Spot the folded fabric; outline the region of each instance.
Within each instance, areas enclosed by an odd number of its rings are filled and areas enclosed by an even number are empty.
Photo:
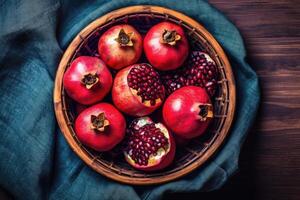
[[[17,199],[130,199],[160,199],[164,193],[173,192],[209,191],[219,188],[237,170],[240,148],[255,117],[260,97],[257,77],[255,73],[246,62],[246,53],[242,39],[236,27],[231,23],[218,11],[209,5],[206,1],[198,0],[181,1],[157,0],[148,1],[144,0],[101,0],[95,1],[73,0],[41,0],[22,1],[13,0],[9,1],[0,1],[0,78],[0,103],[0,186]],[[223,47],[230,59],[236,80],[237,92],[237,106],[235,120],[228,138],[220,151],[202,167],[190,174],[178,180],[169,183],[156,186],[142,186],[136,187],[122,184],[108,179],[98,174],[87,166],[73,153],[60,132],[54,114],[52,97],[53,93],[53,83],[57,67],[63,52],[76,34],[93,20],[117,8],[139,4],[151,4],[167,7],[181,12],[197,20],[209,30]]]

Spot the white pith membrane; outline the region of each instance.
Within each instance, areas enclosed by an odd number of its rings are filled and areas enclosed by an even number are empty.
[[[162,148],[162,147],[157,150],[156,155],[151,154],[148,159],[148,164],[146,165],[140,165],[136,163],[126,151],[124,151],[124,154],[127,161],[134,165],[137,165],[141,167],[141,168],[146,167],[150,167],[160,162],[165,155],[169,153],[170,149],[170,138],[168,130],[160,123],[155,123],[151,121],[146,117],[142,117],[144,118],[140,119],[136,125],[136,126],[141,127],[142,127],[147,124],[154,124],[156,128],[159,128],[160,130],[167,139],[168,141],[167,145],[164,146],[165,148],[166,149]]]
[[[205,57],[208,63],[209,61],[212,62],[214,64],[215,64],[214,60],[207,54],[203,52],[200,53],[203,54]]]

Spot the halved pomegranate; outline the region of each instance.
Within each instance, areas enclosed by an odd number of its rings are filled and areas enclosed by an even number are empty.
[[[75,131],[78,138],[82,143],[93,149],[97,151],[106,151],[110,150],[116,146],[116,145],[122,141],[125,135],[126,123],[125,119],[121,113],[113,106],[107,103],[99,103],[88,108],[81,112],[77,118],[75,122]]]
[[[199,51],[193,51],[184,66],[174,71],[163,73],[161,77],[163,83],[166,89],[166,94],[169,95],[176,90],[184,86],[190,86],[188,85],[198,86],[202,87],[206,89],[210,96],[214,96],[216,89],[218,76],[218,72],[215,63],[209,55],[203,52]]]
[[[176,24],[169,22],[162,22],[153,26],[147,33],[144,39],[144,48],[145,54],[152,66],[159,70],[165,71],[168,70],[173,70],[181,66],[184,62],[188,55],[189,51],[189,47],[188,42],[182,27]]]
[[[143,64],[135,64],[131,66],[125,68],[118,72],[114,80],[112,91],[112,98],[115,105],[118,109],[127,114],[133,116],[143,116],[147,115],[151,113],[161,105],[164,99],[165,95],[165,91],[160,79],[159,75],[150,64],[141,63]]]
[[[127,129],[124,153],[126,161],[135,168],[140,170],[147,171],[151,171],[160,170],[170,165],[174,159],[175,153],[175,144],[174,140],[172,136],[164,125],[160,123],[155,123],[148,117],[143,117],[134,120]]]
[[[180,137],[188,139],[196,137],[204,134],[207,128],[212,120],[213,116],[213,106],[207,93],[206,90],[200,87],[192,86],[187,86],[179,89],[172,93],[166,100],[163,107],[163,118],[166,125],[169,129]]]
[[[138,31],[133,27],[127,24],[117,25],[112,27],[105,32],[100,38],[98,44],[98,48],[99,54],[102,60],[110,67],[117,70],[135,63],[138,61],[142,53],[142,38]]]
[[[102,100],[109,92],[111,88],[112,84],[112,77],[110,72],[106,66],[103,61],[95,57],[85,56],[80,56],[73,61],[70,66],[66,71],[63,78],[64,87],[68,95],[73,99],[81,104],[87,105],[95,103]]]

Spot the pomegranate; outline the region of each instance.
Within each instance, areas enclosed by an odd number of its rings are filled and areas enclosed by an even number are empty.
[[[182,27],[173,23],[169,22],[162,22],[157,24],[150,29],[147,33],[144,39],[144,48],[145,54],[151,65],[157,69],[164,71],[169,70],[173,70],[181,66],[184,62],[188,55],[189,49],[188,42]]]
[[[161,105],[164,99],[165,95],[165,91],[160,79],[159,75],[150,64],[141,63],[143,64],[136,64],[125,68],[118,72],[116,76],[113,84],[112,93],[112,98],[115,105],[118,109],[129,115],[134,116],[143,116],[147,115],[151,113]]]
[[[163,73],[161,77],[163,83],[166,89],[166,94],[169,95],[176,90],[182,87],[191,85],[198,86],[206,88],[206,89],[210,96],[214,96],[216,89],[218,76],[218,72],[215,63],[208,54],[200,51],[193,51],[190,56],[187,63],[183,67],[171,72],[167,73]]]
[[[200,87],[192,86],[187,86],[179,89],[172,93],[166,100],[163,107],[163,118],[166,125],[169,129],[180,137],[188,139],[196,137],[201,135],[205,132],[213,117],[213,107],[210,100],[209,96],[206,91],[206,90]]]
[[[135,63],[138,61],[142,53],[142,38],[138,31],[133,27],[127,24],[117,25],[112,27],[105,32],[100,38],[98,44],[98,51],[101,59],[110,67],[117,70]]]
[[[162,107],[160,107],[160,108],[156,110],[156,111],[151,114],[151,120],[152,118],[154,122],[159,122],[165,124],[162,114]],[[190,139],[183,138],[175,134],[173,134],[174,139],[177,147],[181,147],[187,145],[189,143]]]
[[[140,170],[149,171],[159,170],[164,168],[171,164],[174,158],[175,154],[175,144],[174,140],[172,136],[164,125],[160,123],[155,123],[148,117],[143,117],[134,120],[130,125],[126,132],[126,138],[124,152],[125,158],[127,162],[135,168]]]
[[[92,104],[103,99],[109,92],[111,88],[112,84],[112,77],[110,72],[104,63],[99,59],[95,57],[85,56],[80,56],[73,61],[70,66],[66,71],[64,75],[63,80],[64,87],[68,95],[73,99],[81,104],[87,105]]]
[[[82,143],[93,149],[97,151],[106,151],[110,150],[116,146],[120,142],[121,142],[125,135],[126,126],[126,122],[123,116],[115,107],[110,104],[106,103],[99,103],[88,108],[81,112],[77,118],[75,122],[75,131],[78,138]]]

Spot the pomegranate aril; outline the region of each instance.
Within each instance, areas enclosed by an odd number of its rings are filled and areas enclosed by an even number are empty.
[[[125,150],[137,164],[146,166],[151,155],[155,156],[158,149],[163,148],[165,149],[167,144],[167,139],[164,135],[160,130],[159,128],[156,128],[154,123],[150,124],[147,124],[142,127],[138,128],[134,122],[129,127],[128,131],[126,132],[128,133],[127,138],[127,146]]]
[[[146,64],[139,64],[131,69],[127,77],[129,87],[133,89],[138,91],[136,94],[142,98],[142,102],[149,101],[152,106],[156,104],[155,100],[159,98],[163,99],[164,97],[164,90],[158,74],[150,65]]]
[[[172,72],[163,72],[162,77],[162,81],[166,89],[167,96],[176,90],[184,86],[188,86],[192,85],[196,86],[205,87],[210,96],[214,95],[216,88],[216,83],[209,86],[205,86],[209,82],[213,82],[213,80],[217,80],[218,76],[217,70],[214,62],[207,58],[205,56],[202,52],[194,51],[191,55],[184,67],[178,69]]]

